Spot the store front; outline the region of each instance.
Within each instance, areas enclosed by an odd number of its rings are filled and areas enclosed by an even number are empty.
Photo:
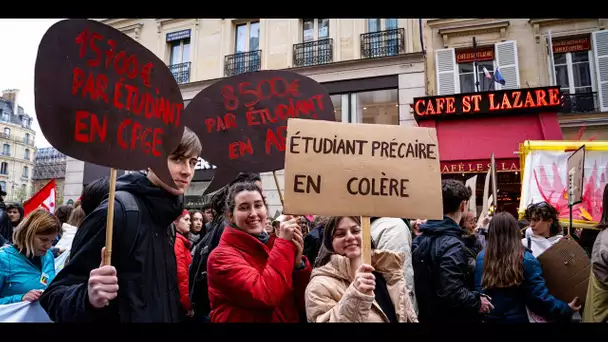
[[[442,178],[452,178],[465,181],[477,174],[476,203],[479,213],[482,205],[485,178],[490,166],[491,153],[495,155],[497,169],[498,209],[510,212],[516,216],[521,190],[519,156],[519,144],[527,140],[563,140],[562,133],[556,112],[561,106],[561,93],[557,87],[534,88],[483,92],[416,98],[411,106],[416,120],[419,126],[436,128],[438,139]]]

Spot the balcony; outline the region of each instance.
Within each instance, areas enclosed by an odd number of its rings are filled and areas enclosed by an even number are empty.
[[[178,84],[182,84],[189,83],[190,81],[190,74],[191,62],[184,62],[186,63],[175,64],[168,66],[171,72],[174,76]]]
[[[390,56],[394,56],[405,53],[405,49],[404,28],[403,28],[361,34],[361,58],[374,58]]]
[[[244,73],[248,72],[259,71],[261,67],[261,60],[262,50],[253,50],[255,51],[243,52],[225,56],[224,67],[224,76],[227,77],[235,76]]]
[[[590,113],[601,112],[597,105],[599,101],[597,97],[597,92],[593,92],[589,93],[563,94],[563,104],[560,113],[578,114],[581,113]]]
[[[31,146],[35,146],[35,144],[34,140],[24,137],[11,136],[10,134],[0,133],[0,138],[17,142]]]
[[[333,62],[333,39],[331,38],[321,40],[305,42],[293,45],[293,66],[296,67],[319,65],[325,64]]]

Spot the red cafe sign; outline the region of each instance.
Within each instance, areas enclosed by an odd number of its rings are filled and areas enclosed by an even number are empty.
[[[587,36],[571,37],[557,40],[555,38],[552,42],[552,48],[554,53],[562,53],[583,51],[587,51],[591,49],[590,36],[586,35]]]
[[[436,120],[451,118],[460,118],[477,115],[520,114],[524,113],[528,114],[560,110],[562,104],[560,91],[559,87],[542,87],[540,88],[532,88],[461,94],[415,98],[411,106],[413,110],[415,119],[418,121],[431,119]]]
[[[483,47],[475,49],[469,48],[456,50],[455,55],[456,53],[456,62],[460,64],[461,63],[469,63],[475,61],[475,54],[477,57],[477,61],[490,61],[494,60],[494,46],[489,47]]]
[[[440,161],[441,173],[447,174],[478,173],[484,173],[488,171],[491,164],[489,160],[474,160],[470,161]],[[496,166],[497,172],[511,172],[520,171],[520,164],[518,159],[498,159],[496,162]]]

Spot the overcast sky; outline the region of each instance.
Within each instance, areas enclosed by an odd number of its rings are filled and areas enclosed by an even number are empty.
[[[39,43],[42,37],[48,28],[60,19],[0,19],[0,44],[1,48],[0,59],[0,91],[8,89],[19,89],[18,105],[22,106],[25,112],[34,118],[34,122],[33,127],[36,132],[35,142],[37,147],[46,147],[50,146],[40,130],[36,119],[34,93],[34,74],[35,62]]]

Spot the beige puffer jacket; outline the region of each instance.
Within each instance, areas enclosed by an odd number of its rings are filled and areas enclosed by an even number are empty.
[[[350,270],[350,260],[346,257],[334,254],[326,265],[316,268],[312,271],[311,278],[305,293],[306,312],[308,322],[389,322],[388,318],[375,300],[374,296],[361,293],[353,285],[354,276]],[[372,266],[385,278],[389,294],[395,308],[396,315],[399,322],[418,322],[406,285],[403,270],[405,254],[384,250],[373,250],[372,255]]]

